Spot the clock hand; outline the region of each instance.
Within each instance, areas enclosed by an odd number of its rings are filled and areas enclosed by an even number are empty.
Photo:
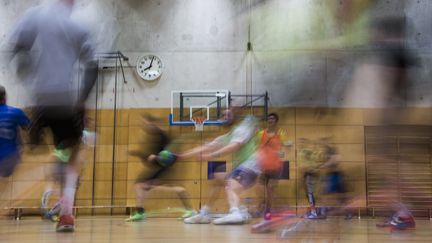
[[[150,65],[151,68],[152,66],[152,64],[154,60],[154,56],[153,55]]]
[[[151,68],[152,67],[153,59],[154,61],[154,57],[153,55],[151,62],[149,66],[142,71],[145,71]]]

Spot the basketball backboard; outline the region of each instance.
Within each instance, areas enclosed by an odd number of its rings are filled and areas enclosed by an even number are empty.
[[[179,91],[171,91],[171,100],[170,125],[175,126],[193,126],[194,124],[193,120],[197,117],[201,117],[204,118],[204,125],[221,125],[224,123],[218,119],[220,119],[222,111],[229,108],[230,98],[230,94],[228,90],[183,90]]]

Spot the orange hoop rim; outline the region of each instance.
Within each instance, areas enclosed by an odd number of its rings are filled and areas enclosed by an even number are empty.
[[[203,124],[207,119],[203,116],[195,116],[190,119],[196,124]]]
[[[195,131],[203,131],[204,129],[204,123],[207,119],[203,116],[195,116],[191,118],[192,122],[193,122],[195,127]]]

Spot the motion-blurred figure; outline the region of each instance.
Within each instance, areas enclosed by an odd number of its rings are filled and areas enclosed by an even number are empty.
[[[323,203],[324,205],[320,211],[322,215],[326,216],[330,214],[334,214],[345,213],[345,219],[352,219],[352,213],[349,208],[349,204],[348,203],[349,199],[347,195],[348,187],[346,177],[346,173],[344,172],[339,164],[339,156],[335,147],[329,144],[329,142],[324,140],[322,144],[321,143],[322,148],[324,163],[319,167],[323,170],[322,189],[322,194],[327,195],[327,200]],[[331,206],[330,203],[336,203],[336,206]],[[334,199],[334,202],[329,201]]]
[[[257,187],[257,191],[259,198],[263,197],[263,199],[258,206],[259,212],[263,212],[265,217],[271,210],[273,199],[273,193],[276,187],[282,172],[283,166],[281,156],[283,146],[288,146],[292,144],[288,141],[286,131],[278,127],[279,116],[275,113],[270,113],[267,117],[267,128],[260,131],[258,134],[260,141],[258,149],[259,159],[262,172],[259,178],[259,183]]]
[[[53,135],[57,158],[68,162],[62,193],[62,199],[60,215],[60,220],[57,225],[57,231],[74,231],[74,219],[72,212],[77,180],[79,173],[82,159],[78,155],[80,150],[81,138],[84,125],[84,103],[97,77],[97,63],[94,58],[94,50],[89,37],[89,33],[79,24],[70,19],[74,4],[74,0],[59,0],[50,5],[32,8],[26,12],[15,28],[11,40],[14,56],[19,53],[29,53],[27,82],[33,93],[33,122],[30,128],[30,132],[32,143],[38,143],[41,137],[42,127],[49,127]],[[81,66],[82,74],[77,70],[79,65]],[[81,82],[77,81],[77,76],[81,76]]]
[[[161,129],[157,124],[155,118],[149,115],[143,115],[143,122],[144,128],[146,135],[146,139],[145,143],[148,147],[135,150],[130,152],[130,154],[139,157],[145,163],[144,166],[148,169],[142,171],[138,176],[135,182],[136,202],[136,211],[125,221],[140,221],[146,218],[145,210],[143,205],[147,194],[154,189],[164,189],[176,192],[183,205],[185,211],[181,218],[190,217],[196,213],[192,208],[189,195],[184,187],[172,185],[165,185],[161,183],[160,178],[162,175],[167,173],[169,167],[171,167],[177,160],[177,156],[171,151],[172,147],[172,141],[166,132]]]
[[[406,47],[405,36],[407,21],[406,17],[381,16],[371,21],[370,27],[370,44],[369,46],[372,50],[357,67],[354,73],[353,79],[348,88],[346,95],[346,105],[351,106],[373,108],[384,108],[378,115],[378,120],[383,126],[380,134],[383,138],[394,135],[390,128],[402,119],[410,116],[404,109],[407,105],[408,100],[407,93],[409,85],[409,68],[413,67],[417,65],[417,61],[413,54]],[[400,217],[393,217],[385,223],[376,226],[387,226],[397,229],[402,229],[413,228],[415,225],[414,219],[406,206],[401,203],[396,195],[387,195],[389,205],[396,215],[403,215]],[[382,188],[388,192],[392,191],[397,193],[397,183],[383,183]],[[380,153],[382,161],[394,161],[395,160],[384,151]]]
[[[298,155],[299,165],[303,181],[304,190],[309,204],[309,210],[305,217],[311,219],[318,218],[318,213],[316,209],[316,194],[317,184],[319,180],[319,176],[320,168],[323,164],[321,151],[317,143],[308,139],[300,138],[298,145]]]
[[[218,137],[211,142],[204,145],[185,152],[179,155],[181,158],[201,155],[204,161],[227,154],[233,153],[233,170],[228,176],[226,180],[226,192],[230,209],[229,214],[221,218],[211,221],[215,224],[240,224],[244,223],[248,220],[249,216],[248,212],[243,212],[240,208],[240,199],[239,194],[246,189],[254,185],[258,177],[261,172],[256,151],[257,151],[257,139],[256,135],[257,129],[257,123],[256,118],[252,116],[248,116],[236,123],[239,119],[237,113],[231,109],[223,113],[223,119],[226,125],[231,125],[235,124],[231,131]],[[185,223],[196,224],[210,223],[211,219],[209,213],[210,209],[209,205],[204,205],[201,209],[199,214],[191,217],[184,220]],[[210,197],[209,202],[211,203],[216,199]]]
[[[11,176],[20,160],[21,154],[21,143],[19,131],[20,126],[21,127],[26,129],[30,122],[29,120],[23,111],[17,108],[10,106],[6,105],[6,91],[4,87],[0,85],[0,191],[3,191],[6,182],[4,179]]]

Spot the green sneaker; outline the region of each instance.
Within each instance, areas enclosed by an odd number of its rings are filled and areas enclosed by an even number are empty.
[[[125,221],[130,222],[134,222],[144,220],[146,218],[145,213],[141,213],[135,212],[134,214],[125,220]]]

